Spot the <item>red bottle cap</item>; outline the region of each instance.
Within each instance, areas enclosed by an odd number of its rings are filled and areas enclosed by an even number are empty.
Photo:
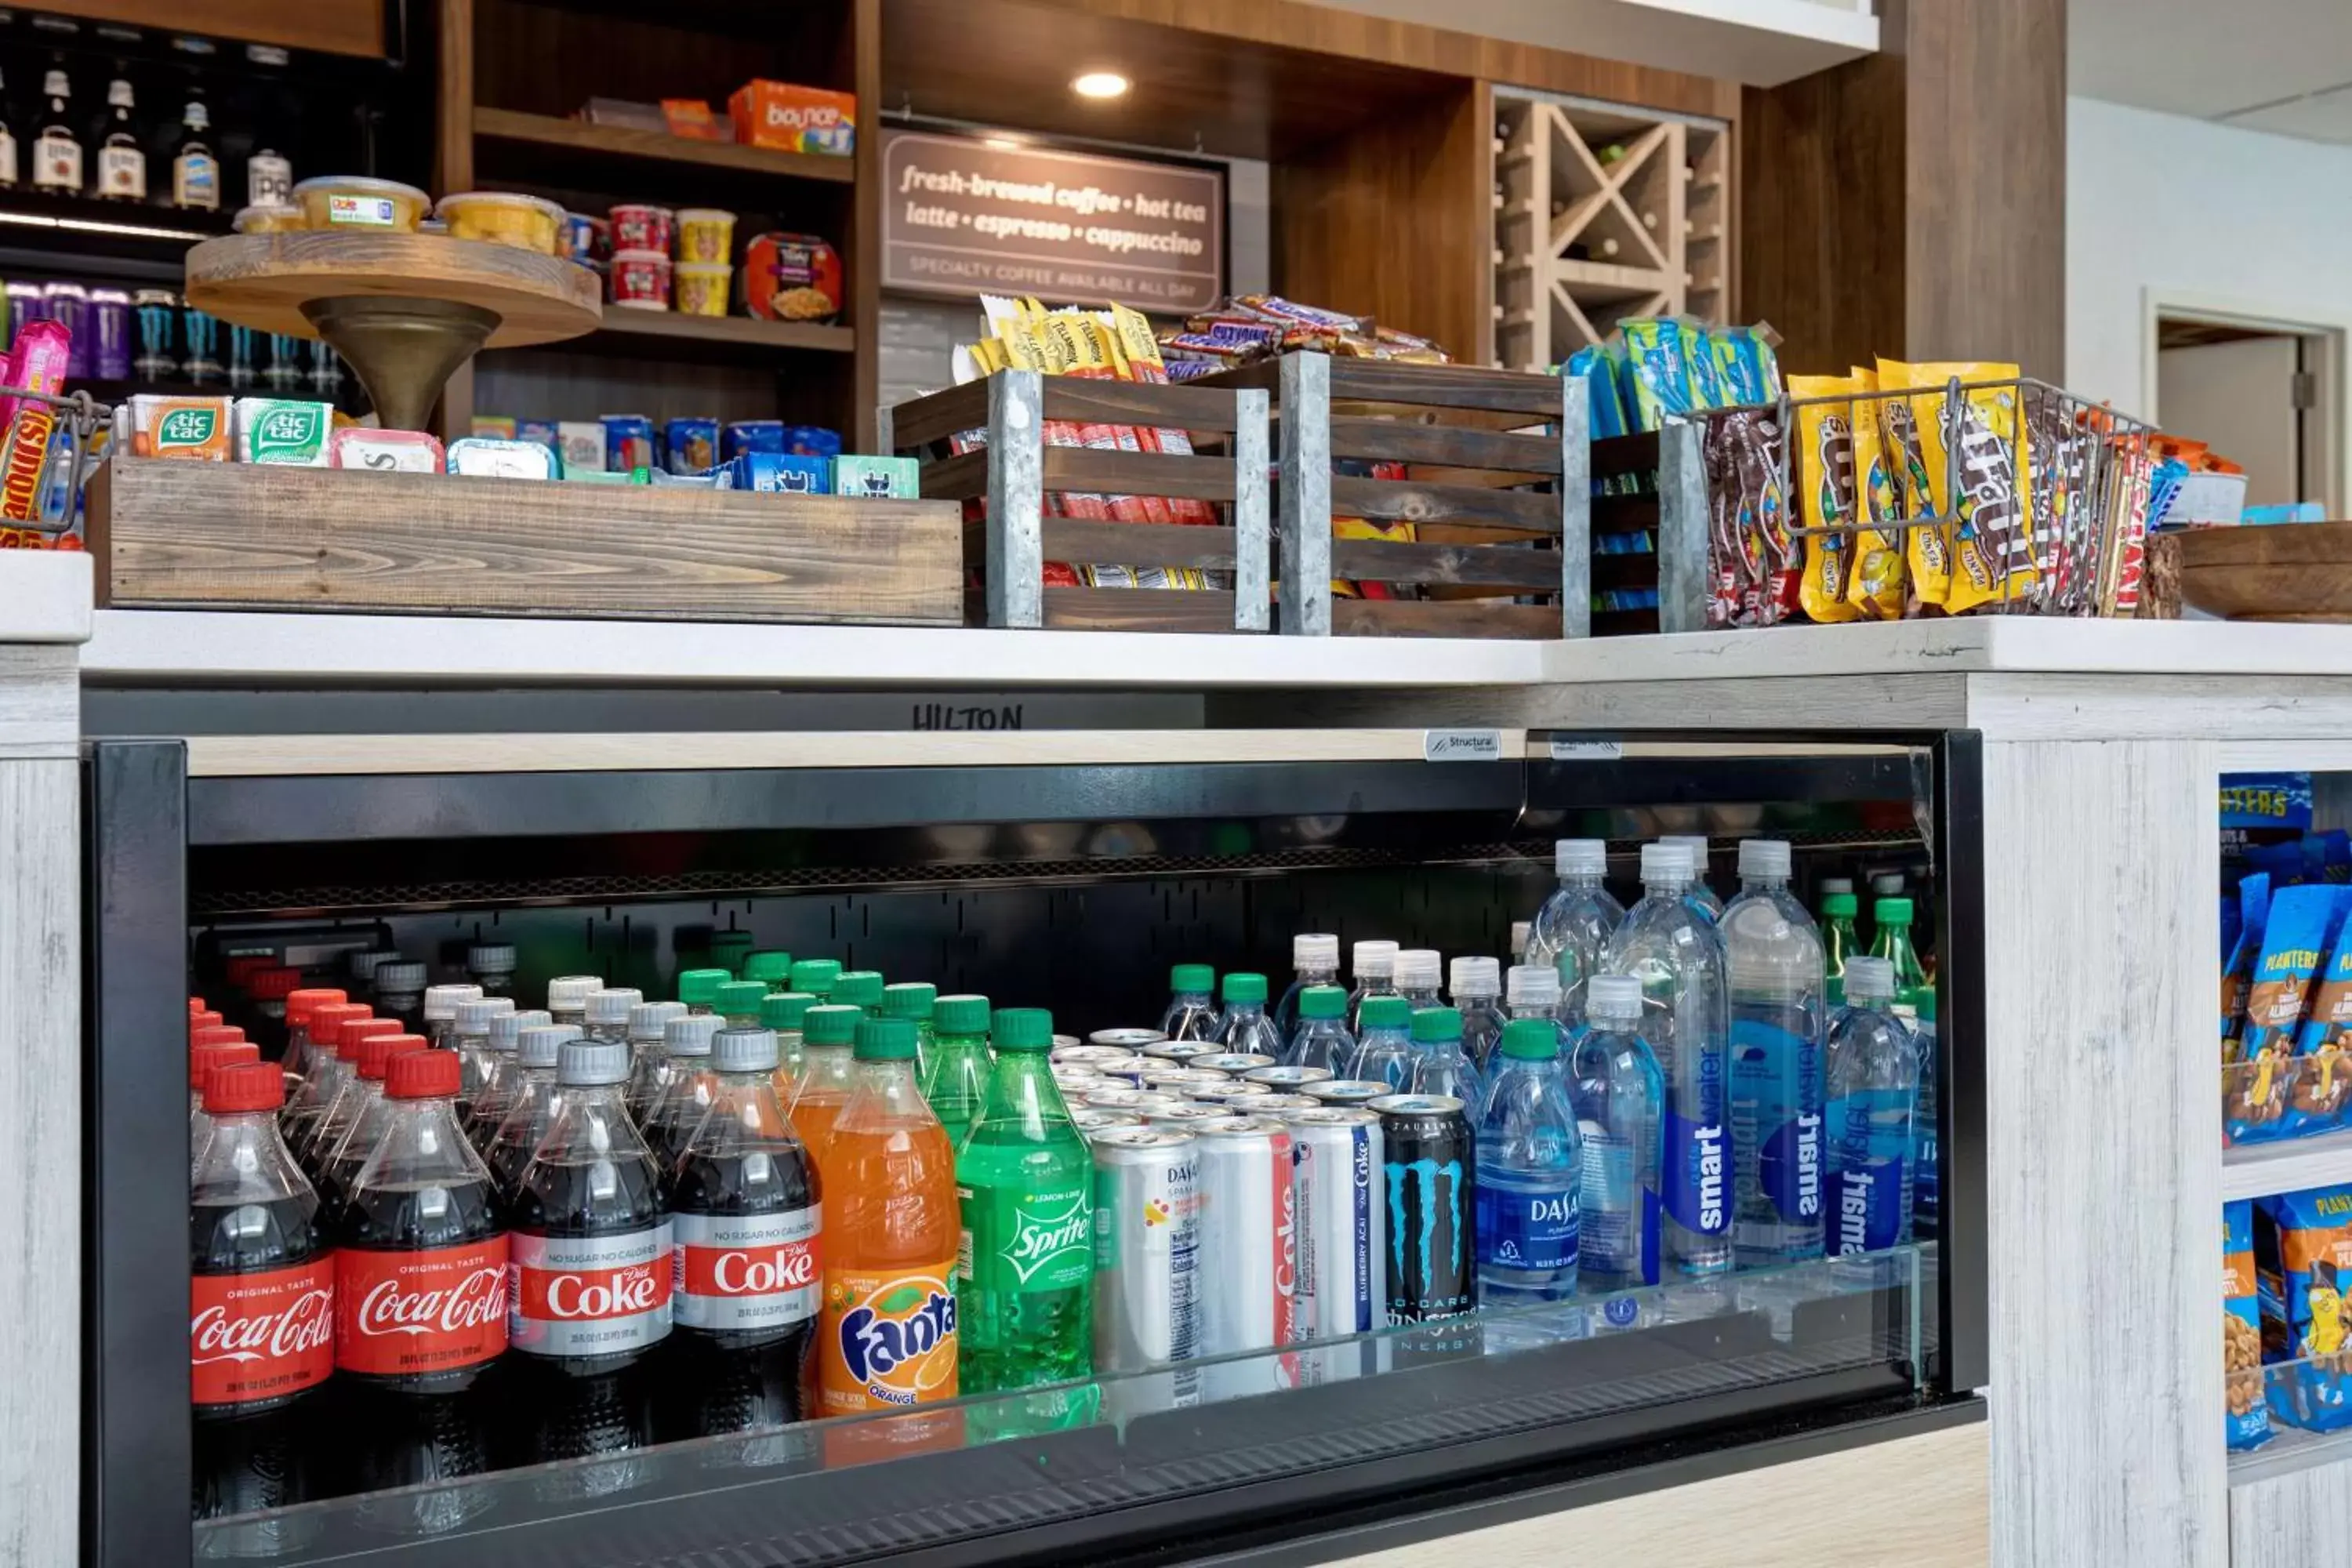
[[[460,1062],[455,1051],[421,1048],[395,1056],[388,1066],[384,1092],[388,1099],[411,1100],[456,1096],[460,1087]]]
[[[220,1026],[223,1022],[223,1015],[214,1010],[207,1009],[200,1011],[192,1011],[189,1016],[190,1026],[192,1032],[195,1029]]]
[[[257,1001],[289,999],[299,985],[301,975],[298,969],[280,966],[262,966],[252,971],[247,981],[247,993]]]
[[[359,1041],[358,1075],[362,1080],[378,1081],[385,1079],[387,1062],[397,1055],[427,1049],[428,1042],[422,1037],[394,1032],[368,1035]]]
[[[291,989],[286,995],[288,1023],[292,1026],[310,1027],[316,1009],[331,1005],[347,1005],[347,994],[339,988],[314,988]]]
[[[190,1054],[190,1083],[200,1090],[205,1087],[209,1073],[223,1066],[257,1063],[260,1059],[259,1047],[251,1043],[239,1041],[204,1045],[194,1047]]]
[[[189,1042],[191,1047],[242,1042],[247,1038],[240,1026],[222,1025],[192,1026]]]
[[[228,958],[226,967],[226,974],[231,984],[242,988],[248,986],[251,975],[259,970],[275,966],[275,960],[268,954],[241,954]]]
[[[373,1017],[373,1008],[363,1004],[320,1004],[310,1013],[308,1030],[312,1040],[330,1050],[335,1049],[341,1025],[345,1021]]]
[[[207,1010],[207,1005],[204,997],[192,995],[188,1000],[188,1010],[192,1016]]]
[[[205,1082],[203,1096],[205,1110],[213,1115],[275,1110],[284,1103],[284,1075],[274,1064],[253,1062],[215,1067]]]

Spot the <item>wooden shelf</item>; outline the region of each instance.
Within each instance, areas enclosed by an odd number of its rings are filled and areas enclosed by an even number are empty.
[[[2352,1131],[2317,1137],[2236,1146],[2223,1152],[2222,1196],[2226,1202],[2352,1181]]]
[[[852,158],[795,153],[722,142],[712,142],[499,109],[476,107],[472,120],[478,138],[661,163],[695,165],[779,177],[848,184],[855,181]]]
[[[856,348],[856,332],[848,326],[775,321],[742,316],[714,317],[612,308],[605,310],[603,326],[590,340],[620,341],[651,339],[699,345],[724,357],[754,356],[784,350],[849,353]]]

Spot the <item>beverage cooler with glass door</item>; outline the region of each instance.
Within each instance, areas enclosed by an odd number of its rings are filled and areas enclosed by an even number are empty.
[[[1948,869],[1979,856],[1975,738],[1961,731],[1840,741],[1539,738],[1455,761],[1412,731],[1356,731],[1310,746],[1183,731],[959,738],[789,735],[699,768],[644,736],[639,759],[418,762],[398,737],[344,737],[331,755],[250,738],[94,740],[86,746],[88,888],[86,1543],[102,1568],[194,1562],[632,1564],[1143,1562],[1297,1541],[1578,1476],[1663,1489],[1794,1433],[1858,1442],[1966,1412],[1985,1376],[1979,905]]]

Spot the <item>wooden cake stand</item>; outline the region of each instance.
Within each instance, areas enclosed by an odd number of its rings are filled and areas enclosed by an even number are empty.
[[[236,326],[325,341],[352,364],[385,427],[422,430],[448,377],[483,346],[529,346],[583,335],[602,324],[601,281],[592,270],[563,259],[509,247],[430,235],[305,232],[217,237],[203,242],[187,253],[185,290],[188,305]]]

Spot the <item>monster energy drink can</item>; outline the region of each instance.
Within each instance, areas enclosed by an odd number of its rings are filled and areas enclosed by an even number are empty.
[[[1368,1108],[1380,1115],[1384,1149],[1383,1175],[1386,1228],[1386,1317],[1392,1326],[1449,1319],[1473,1310],[1476,1303],[1474,1219],[1475,1148],[1461,1099],[1444,1096],[1392,1095],[1372,1100]]]

